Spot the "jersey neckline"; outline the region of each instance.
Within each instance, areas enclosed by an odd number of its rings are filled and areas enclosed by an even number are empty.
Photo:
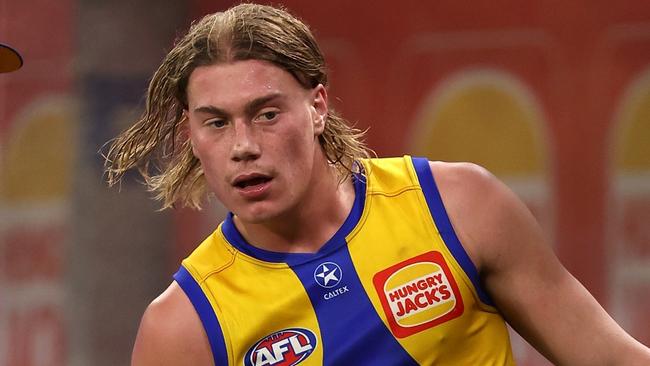
[[[284,263],[293,266],[320,258],[332,252],[346,244],[346,237],[357,225],[363,213],[365,203],[366,191],[366,183],[367,177],[359,172],[352,175],[355,194],[353,205],[345,221],[333,236],[315,253],[291,253],[270,251],[256,247],[246,241],[234,224],[233,213],[229,211],[220,229],[228,242],[237,250],[252,257],[262,261],[274,263]]]

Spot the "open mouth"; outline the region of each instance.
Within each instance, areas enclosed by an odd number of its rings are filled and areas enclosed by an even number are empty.
[[[271,180],[271,178],[270,177],[260,176],[257,176],[253,177],[239,180],[234,183],[234,186],[243,189],[263,184]]]

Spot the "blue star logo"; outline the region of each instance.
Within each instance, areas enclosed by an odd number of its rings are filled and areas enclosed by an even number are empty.
[[[337,286],[340,282],[342,278],[342,272],[340,267],[336,263],[332,262],[324,262],[319,265],[314,272],[314,278],[318,285],[325,288],[331,288]]]

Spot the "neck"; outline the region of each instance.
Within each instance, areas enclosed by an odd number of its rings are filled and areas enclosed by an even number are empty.
[[[309,190],[299,206],[282,215],[264,223],[247,223],[235,216],[233,221],[245,239],[254,246],[270,251],[292,253],[315,253],[332,237],[345,221],[353,205],[355,194],[354,187],[350,178],[340,182],[340,174],[335,167],[325,163],[323,174],[314,174],[318,178],[313,180]]]

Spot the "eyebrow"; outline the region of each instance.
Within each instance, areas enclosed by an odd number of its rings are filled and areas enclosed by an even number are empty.
[[[263,105],[274,100],[279,99],[284,99],[285,95],[279,92],[275,92],[270,94],[257,98],[247,103],[244,108],[246,114],[251,115],[259,109]],[[195,108],[194,112],[202,113],[206,113],[214,115],[225,116],[230,115],[224,110],[214,106],[209,105]]]

